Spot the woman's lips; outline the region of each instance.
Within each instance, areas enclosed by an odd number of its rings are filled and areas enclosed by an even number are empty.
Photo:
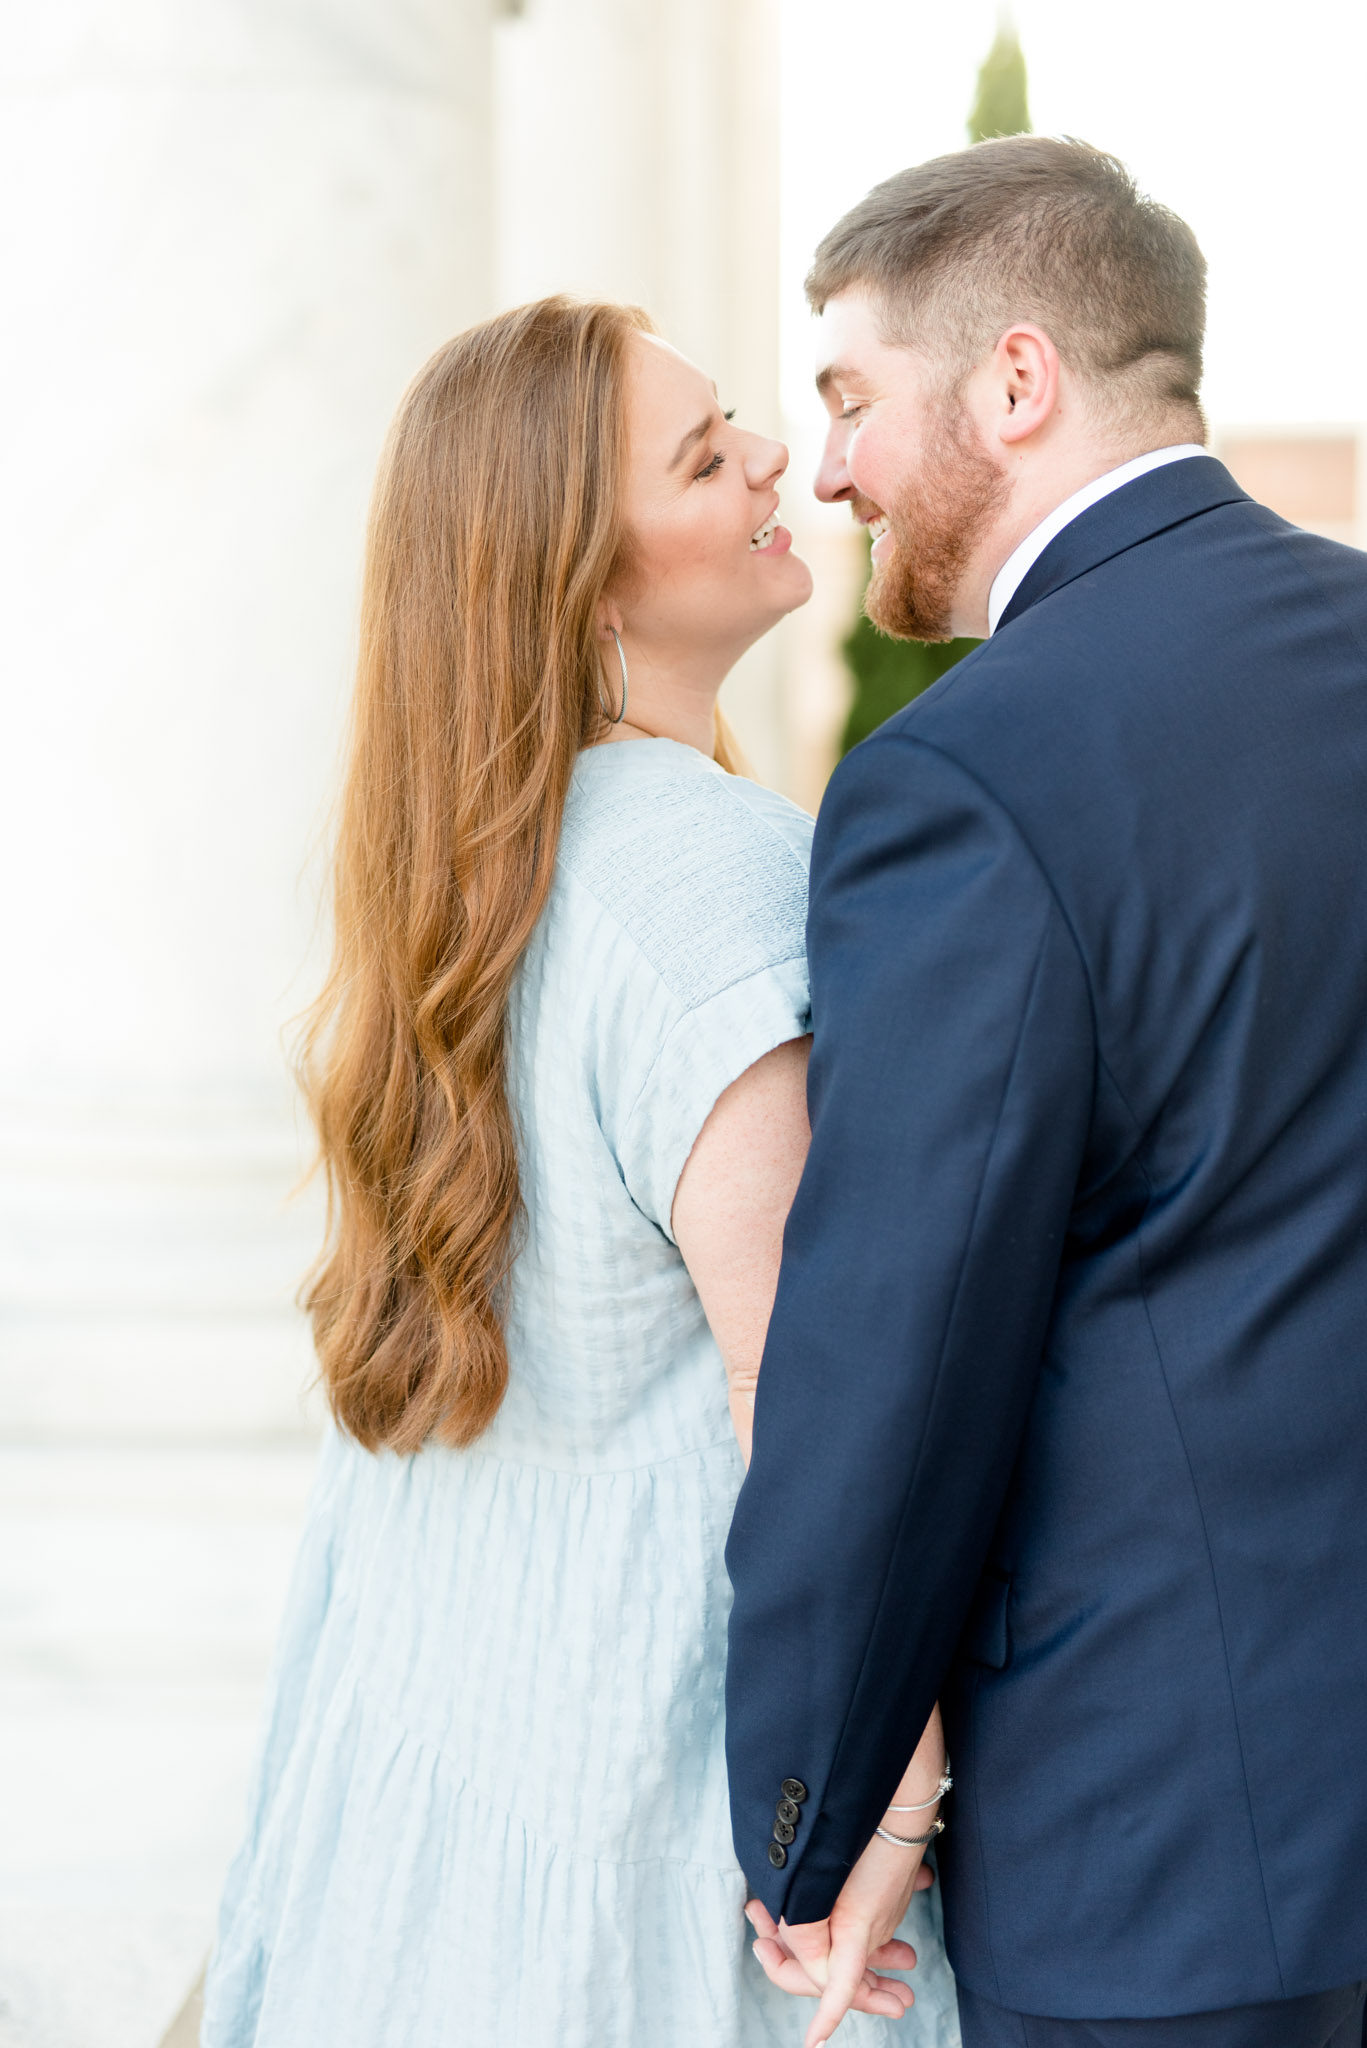
[[[772,536],[767,545],[762,548],[750,550],[755,554],[764,555],[779,555],[787,552],[792,547],[792,533],[781,524],[774,528]]]

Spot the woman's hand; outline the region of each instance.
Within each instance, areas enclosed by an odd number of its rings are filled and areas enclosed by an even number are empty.
[[[913,1968],[916,1955],[895,1934],[915,1892],[929,1887],[934,1878],[923,1862],[923,1845],[909,1846],[874,1835],[851,1871],[827,1920],[795,1926],[782,1922],[776,1927],[764,1906],[753,1900],[746,1911],[759,1936],[754,1949],[772,1982],[793,1994],[819,1997],[819,2008],[806,2037],[806,2048],[828,2041],[851,2008],[897,2018],[915,2001],[908,1986],[878,1974],[880,1970]],[[893,1835],[930,1833],[941,1803],[940,1788],[948,1781],[942,1717],[937,1703],[930,1716],[884,1823]],[[913,1828],[903,1826],[905,1818],[915,1818]]]
[[[753,1948],[771,1982],[792,1994],[820,1999],[817,2012],[806,2036],[806,2048],[828,2041],[850,2009],[899,2019],[915,2000],[909,1985],[879,1973],[889,1970],[911,1971],[917,1960],[912,1947],[894,1936],[915,1892],[931,1885],[933,1876],[916,1853],[885,1843],[875,1836],[851,1871],[828,1920],[794,1926],[774,1922],[760,1901],[751,1901],[745,1912],[759,1938]]]

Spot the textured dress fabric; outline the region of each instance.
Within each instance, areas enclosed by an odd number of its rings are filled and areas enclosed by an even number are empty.
[[[494,1425],[470,1450],[371,1455],[337,1433],[325,1445],[278,1650],[247,1836],[230,1874],[206,1994],[203,2048],[761,2048],[799,2042],[812,2009],[770,1987],[751,1951],[743,1879],[731,1845],[724,1755],[723,1674],[729,1596],[722,1551],[743,1469],[730,1427],[723,1366],[670,1228],[674,1189],[699,1130],[721,1091],[767,1051],[809,1029],[804,933],[811,821],[783,800],[670,741],[634,741],[589,750],[575,767],[551,898],[520,967],[509,1008],[510,1074],[526,1219],[508,1310],[509,1390]],[[914,2012],[901,2024],[855,2014],[845,2028],[852,2043],[956,2048],[956,2010],[934,1893],[917,1897],[905,1931],[920,1953]]]

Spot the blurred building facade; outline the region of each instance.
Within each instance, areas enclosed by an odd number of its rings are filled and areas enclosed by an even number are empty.
[[[1293,523],[1348,545],[1367,548],[1367,494],[1362,483],[1367,474],[1367,429],[1348,428],[1316,430],[1227,427],[1214,433],[1212,447],[1245,491]]]
[[[309,1347],[292,1295],[320,1239],[317,1196],[290,1197],[305,1158],[282,1036],[315,987],[325,945],[320,884],[346,706],[365,506],[384,429],[410,376],[444,337],[502,305],[558,288],[640,300],[755,424],[777,425],[777,0],[319,0],[305,10],[238,0],[61,0],[10,26],[4,57],[0,217],[13,316],[0,331],[0,392],[11,481],[3,506],[9,687],[0,828],[8,883],[9,999],[0,1012],[0,1858],[0,2020],[26,2045],[156,2043],[194,1971],[239,1813],[262,1675],[317,1430]],[[734,681],[730,708],[762,770],[782,780],[784,743],[773,656],[761,652]]]

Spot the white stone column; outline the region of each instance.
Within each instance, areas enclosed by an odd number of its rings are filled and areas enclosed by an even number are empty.
[[[382,432],[407,379],[439,340],[490,308],[490,0],[321,0],[307,8],[245,0],[56,0],[9,19],[0,84],[0,267],[8,309],[0,328],[0,566],[7,687],[0,761],[0,870],[5,876],[6,997],[0,1009],[0,1303],[0,1433],[250,1434],[296,1428],[308,1350],[289,1298],[317,1242],[317,1207],[285,1204],[300,1163],[280,1031],[314,988],[318,863],[347,692],[364,509]]]
[[[365,506],[384,428],[408,379],[440,340],[490,309],[490,0],[52,0],[8,15],[0,62],[0,454],[1,860],[5,900],[0,1055],[0,1977],[16,2041],[155,2048],[201,1963],[241,1813],[261,1691],[312,1458],[300,1395],[312,1362],[293,1293],[319,1242],[317,1201],[288,1205],[301,1160],[281,1030],[317,985],[318,881],[350,673]]]
[[[779,0],[525,0],[496,31],[499,303],[512,304],[560,289],[645,304],[667,337],[716,379],[725,403],[757,430],[778,433]],[[726,706],[760,774],[781,785],[787,780],[788,746],[776,643],[771,638],[748,656],[727,685]]]

